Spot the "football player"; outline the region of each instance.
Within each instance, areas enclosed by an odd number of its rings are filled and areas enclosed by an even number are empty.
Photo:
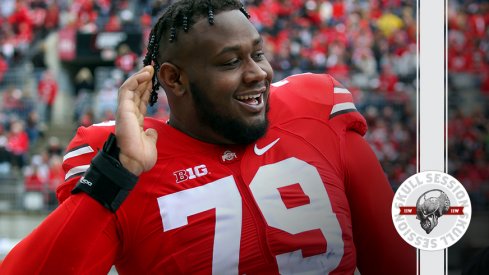
[[[181,0],[169,7],[152,30],[143,69],[128,79],[120,88],[116,121],[80,128],[68,147],[64,160],[67,181],[57,190],[60,205],[43,223],[13,249],[0,268],[1,274],[106,274],[114,264],[120,274],[353,274],[357,269],[363,274],[415,274],[415,251],[398,236],[391,221],[390,210],[393,192],[374,154],[362,137],[367,128],[364,118],[358,113],[348,90],[328,75],[304,74],[292,76],[272,84],[273,71],[264,54],[263,40],[248,18],[248,13],[238,0],[215,1]],[[160,84],[165,90],[171,110],[170,119],[165,122],[145,117],[147,104],[156,101],[155,93]]]

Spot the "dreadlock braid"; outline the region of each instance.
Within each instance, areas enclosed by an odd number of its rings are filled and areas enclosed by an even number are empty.
[[[213,25],[214,23],[214,14],[212,5],[210,0],[209,0],[208,9],[208,20],[209,24]]]
[[[152,107],[155,104],[158,96],[157,91],[160,86],[157,77],[157,73],[160,67],[159,55],[160,47],[160,42],[162,47],[161,50],[165,52],[165,46],[176,41],[179,30],[183,30],[186,34],[192,26],[201,18],[207,18],[210,25],[214,25],[215,15],[223,11],[232,10],[240,10],[247,18],[251,17],[239,0],[221,0],[217,1],[207,0],[182,0],[175,2],[165,10],[151,31],[147,48],[147,52],[143,61],[143,66],[153,65],[155,73],[152,80],[153,86],[149,102]],[[162,41],[162,36],[168,37],[167,42]]]
[[[241,7],[239,9],[249,20],[251,16],[250,15],[245,8],[244,5],[241,5]]]

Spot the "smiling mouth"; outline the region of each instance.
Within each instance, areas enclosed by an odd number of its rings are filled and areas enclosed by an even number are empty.
[[[241,96],[237,96],[236,99],[239,101],[249,105],[258,105],[262,103],[263,101],[263,93],[257,93],[257,94]]]

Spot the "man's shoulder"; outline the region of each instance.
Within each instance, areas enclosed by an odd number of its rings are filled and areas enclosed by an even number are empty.
[[[80,126],[77,131],[70,144],[67,148],[68,152],[73,147],[79,146],[83,144],[87,144],[94,145],[101,148],[108,137],[110,133],[115,133],[115,120],[111,120],[93,124],[89,126]],[[144,128],[158,128],[163,123],[159,120],[152,118],[148,117],[144,119]]]
[[[331,93],[334,85],[334,80],[330,75],[326,74],[303,73],[289,76],[282,80],[275,82],[271,84],[272,95],[287,96],[299,95],[305,98],[309,99],[314,100],[319,93],[316,91],[321,91],[322,96],[318,98],[320,102],[328,103],[328,99],[332,101],[332,98],[325,97],[323,96]]]
[[[65,182],[57,188],[57,192],[59,200],[62,201],[68,197],[72,188],[89,167],[91,161],[98,151],[102,149],[105,142],[110,134],[115,132],[115,121],[104,121],[106,122],[97,123],[86,127],[84,126],[79,127],[75,135],[67,146],[63,160],[63,167],[65,174]],[[145,128],[159,128],[164,123],[153,118],[145,118],[144,125]]]
[[[104,122],[98,123],[88,126],[80,126],[77,130],[75,135],[67,149],[68,151],[73,149],[69,147],[76,147],[82,144],[91,144],[96,145],[100,144],[102,145],[108,137],[111,132],[112,134],[115,130],[115,121],[106,121]]]
[[[352,95],[349,90],[331,76],[326,74],[322,74],[304,73],[290,76],[271,85],[270,106],[270,118],[273,123],[279,123],[290,120],[303,118],[320,120],[331,125],[336,129],[341,130],[347,129],[356,131],[363,135],[367,128],[365,120],[355,106]]]

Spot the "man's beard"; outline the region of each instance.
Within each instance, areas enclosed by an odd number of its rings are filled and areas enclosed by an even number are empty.
[[[248,144],[254,142],[265,134],[267,130],[269,122],[267,116],[269,109],[268,100],[266,103],[266,110],[265,119],[258,124],[253,125],[249,125],[238,119],[224,115],[218,112],[220,110],[214,104],[195,83],[191,83],[190,86],[195,105],[196,111],[200,122],[209,126],[217,133],[236,144]]]

